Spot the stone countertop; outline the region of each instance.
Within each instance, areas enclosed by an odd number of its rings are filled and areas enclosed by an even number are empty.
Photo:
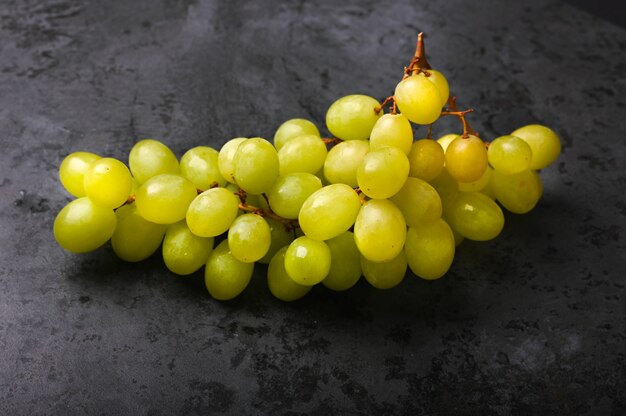
[[[524,415],[528,414],[617,415],[626,413],[626,249],[625,57],[626,30],[558,1],[488,2],[348,2],[339,8],[328,2],[261,2],[32,0],[3,2],[0,6],[0,378],[0,414],[271,414],[308,415],[385,414]],[[257,267],[252,283],[239,298],[230,302],[213,301],[203,287],[202,272],[185,279],[167,272],[158,255],[136,265],[117,260],[109,246],[86,255],[72,255],[56,245],[51,230],[55,215],[70,199],[57,180],[58,164],[71,151],[85,150],[126,160],[133,143],[148,136],[168,143],[178,155],[197,144],[218,147],[233,136],[271,136],[282,120],[306,116],[321,126],[329,103],[348,93],[364,93],[381,98],[390,94],[412,52],[417,32],[425,31],[431,64],[445,73],[462,107],[473,106],[472,125],[489,139],[534,122],[549,125],[563,137],[563,153],[556,164],[542,172],[545,193],[536,209],[525,216],[507,215],[503,233],[488,243],[463,242],[448,275],[431,283],[409,275],[395,290],[379,291],[362,282],[344,294],[317,287],[298,303],[286,304],[272,298],[265,284],[265,267]]]

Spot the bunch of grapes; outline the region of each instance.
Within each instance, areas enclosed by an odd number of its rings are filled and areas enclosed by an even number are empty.
[[[215,299],[226,300],[237,296],[248,286],[256,262],[267,264],[267,282],[272,295],[288,302],[303,297],[314,285],[321,284],[335,291],[348,290],[363,276],[373,286],[383,290],[399,285],[409,268],[417,276],[430,280],[442,277],[450,267],[457,247],[465,238],[482,242],[496,237],[505,225],[502,208],[520,215],[535,207],[543,191],[538,171],[552,163],[560,153],[560,139],[550,128],[530,124],[486,144],[465,120],[471,110],[459,111],[454,98],[450,99],[447,79],[426,62],[423,39],[420,33],[416,52],[392,96],[382,102],[365,95],[350,95],[336,100],[327,111],[326,126],[333,138],[322,138],[317,127],[306,119],[292,119],[281,124],[271,142],[259,137],[228,140],[219,151],[203,146],[192,148],[179,160],[167,146],[155,140],[140,140],[129,152],[128,167],[120,161],[85,152],[71,153],[60,165],[60,181],[68,192],[77,197],[60,211],[54,223],[54,237],[63,248],[76,253],[92,251],[110,240],[113,251],[124,261],[139,262],[161,249],[165,266],[175,274],[190,275],[204,266],[206,288]],[[442,116],[459,117],[463,132],[447,134],[437,140],[430,138],[432,125]],[[413,124],[429,127],[416,141]]]

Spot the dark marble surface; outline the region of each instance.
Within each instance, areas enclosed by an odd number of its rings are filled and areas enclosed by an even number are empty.
[[[458,2],[347,2],[339,8],[328,2],[271,2],[3,0],[0,7],[0,414],[283,414],[614,415],[626,414],[625,146],[626,36],[624,29],[560,2]],[[109,246],[87,255],[68,254],[55,244],[51,230],[54,216],[69,199],[57,179],[57,167],[67,152],[85,150],[125,159],[134,141],[151,136],[167,143],[179,154],[198,144],[219,145],[238,134],[270,137],[280,122],[299,115],[322,123],[327,105],[343,94],[362,92],[378,97],[388,96],[412,52],[417,31],[427,32],[431,63],[446,74],[462,106],[474,106],[473,126],[490,138],[531,122],[546,123],[562,134],[564,149],[557,164],[542,172],[546,192],[536,210],[525,216],[507,215],[504,233],[491,243],[462,243],[450,273],[439,281],[427,282],[409,275],[398,289],[378,292],[363,282],[346,293],[333,293],[320,287],[298,303],[286,304],[271,298],[260,266],[249,288],[235,302],[212,301],[203,287],[201,272],[187,279],[168,274],[158,255],[138,265],[117,261]]]

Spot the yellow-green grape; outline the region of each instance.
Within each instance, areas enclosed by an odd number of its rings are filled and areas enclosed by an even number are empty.
[[[449,95],[449,85],[447,80],[442,73],[436,70],[429,69],[431,70],[425,70],[428,74],[427,79],[436,86],[440,96],[441,102],[441,107],[445,106],[448,101]],[[425,76],[421,72],[420,75]]]
[[[67,204],[59,213],[55,219],[54,224],[54,235],[56,240],[60,246],[69,251],[76,253],[82,253],[91,251],[101,246],[109,240],[113,234],[117,223],[116,216],[113,210],[95,204],[88,197],[82,197]]]
[[[129,156],[129,166],[133,176],[138,182],[142,184],[152,177],[161,174],[178,174],[180,171],[178,160],[172,151],[164,144],[158,141],[150,139],[145,139],[136,143],[131,150]]]
[[[488,161],[487,154],[487,150],[483,141],[479,138],[473,135],[468,135],[468,137],[459,136],[450,143],[445,152],[445,163],[448,171],[458,182],[473,182],[480,179],[487,167]]]
[[[179,175],[169,174],[160,174],[149,179],[138,189],[135,202],[140,215],[149,221],[160,224],[171,224],[179,221],[185,218],[187,209],[196,196],[197,192],[196,187],[188,180]]]
[[[90,165],[84,176],[84,188],[86,195],[95,203],[104,207],[111,208],[117,208],[126,202],[131,191],[132,187],[132,178],[129,169],[121,162],[112,158],[103,158],[95,161]]]
[[[532,158],[532,150],[528,143],[518,137],[512,136],[502,136],[495,139],[489,144],[488,153],[488,160],[490,165],[496,170],[505,175],[512,175],[529,169]]]
[[[479,192],[460,192],[450,206],[446,208],[446,218],[453,229],[466,238],[477,241],[486,241],[494,238],[502,231],[504,224],[504,216],[502,210],[493,200]]]
[[[459,182],[458,185],[460,191],[465,192],[475,192],[482,191],[487,185],[490,181],[493,170],[489,165],[481,177],[477,181],[471,182]]]
[[[345,140],[363,140],[368,139],[373,128],[378,119],[382,116],[382,110],[377,114],[375,110],[381,105],[376,99],[369,96],[356,94],[345,96],[335,101],[329,108],[326,115],[326,125],[331,134],[340,139]]]
[[[158,250],[165,233],[166,226],[161,224],[155,224],[144,219],[137,211],[135,204],[130,204],[123,206],[116,210],[117,222],[117,226],[111,238],[112,248],[116,255],[123,260],[129,262],[139,262],[149,257]]]
[[[361,164],[363,159],[370,149],[369,141],[365,140],[353,140],[339,143],[329,151],[324,164],[324,175],[330,183],[342,183],[354,188],[358,186],[357,179],[357,169]]]
[[[230,140],[223,145],[219,152],[218,157],[218,168],[222,177],[230,183],[236,183],[234,175],[234,158],[238,148],[241,143],[247,140],[247,138],[239,137]]]
[[[489,171],[490,169],[489,180],[485,186],[480,190],[481,193],[493,200],[497,199],[496,198],[493,185],[494,181],[493,179],[494,173],[495,172],[491,167],[487,167]]]
[[[354,236],[352,232],[348,231],[336,237],[326,241],[331,253],[331,265],[330,270],[326,278],[322,281],[323,285],[332,290],[339,291],[346,290],[355,285],[359,279],[362,273],[360,260],[361,256],[354,240]]]
[[[450,143],[460,135],[457,134],[447,134],[437,139],[437,141],[441,146],[444,152],[444,155]]]
[[[307,198],[303,204],[298,217],[300,226],[305,235],[312,239],[321,241],[333,238],[345,232],[353,225],[361,207],[361,202],[359,197],[355,191],[347,185],[343,184],[331,184],[316,191]]]
[[[397,256],[390,260],[382,262],[374,262],[369,260],[365,257],[361,255],[361,265],[364,277],[372,286],[378,289],[390,289],[400,284],[406,275],[407,267],[407,258],[403,249]]]
[[[417,178],[409,177],[398,193],[391,197],[391,201],[399,208],[403,215],[408,226],[416,226],[422,222],[431,222],[441,217],[442,211],[442,204],[440,196],[434,188],[426,182]]]
[[[279,175],[279,161],[277,152],[271,143],[264,139],[260,138],[251,138],[241,143],[238,147],[233,160],[234,166],[234,176],[237,184],[245,191],[252,194],[261,194],[267,192],[275,182]]]
[[[307,286],[311,286],[321,282],[329,273],[331,265],[331,252],[326,242],[314,240],[308,237],[304,236],[296,239],[289,245],[285,253],[284,266],[289,277],[296,283]]]
[[[443,105],[441,101],[441,95],[437,86],[422,75],[414,75],[406,78],[398,83],[395,89],[395,100],[399,110],[403,114],[411,121],[417,124],[426,125],[431,124],[439,118]]]
[[[293,279],[289,277],[285,268],[285,255],[288,247],[281,247],[272,258],[269,264],[267,275],[268,286],[271,292],[277,299],[288,302],[302,298],[304,296],[311,290],[312,286],[307,286],[296,283]]]
[[[74,152],[65,157],[60,166],[59,171],[59,177],[62,184],[67,191],[74,196],[79,197],[85,196],[84,183],[84,176],[92,162],[100,159],[100,156],[87,152]]]
[[[372,151],[366,154],[361,164],[357,170],[357,182],[360,189],[364,194],[371,198],[382,199],[388,198],[398,192],[404,184],[408,176],[409,170],[409,162],[406,154],[399,149],[394,147],[385,147],[378,150]]]
[[[280,176],[267,194],[269,205],[274,212],[280,216],[287,219],[297,219],[303,204],[310,195],[322,188],[322,183],[320,179],[314,175],[309,173],[293,173],[284,176]]]
[[[456,229],[451,228],[454,238],[455,242],[455,246],[458,247],[465,239],[465,237],[463,236],[455,230]]]
[[[494,170],[492,181],[492,188],[497,199],[504,208],[513,213],[520,214],[524,214],[532,210],[538,202],[543,192],[543,188],[540,176],[535,171],[526,171],[513,175],[504,175]]]
[[[401,212],[391,201],[382,199],[374,199],[366,202],[361,209],[356,219],[354,227],[354,235],[356,244],[362,255],[371,261],[378,262],[388,261],[396,257],[402,250],[406,236],[406,222]]]
[[[277,130],[274,136],[274,146],[279,152],[285,143],[294,138],[304,135],[312,135],[320,137],[319,129],[309,120],[296,118],[285,121]]]
[[[410,167],[409,172],[409,176],[418,178],[429,182],[438,176],[441,172],[444,166],[445,157],[443,148],[437,141],[428,139],[421,139],[414,142],[409,153],[408,158]]]
[[[226,188],[212,188],[200,194],[191,202],[186,213],[186,218],[187,224],[192,232],[196,235],[202,237],[215,237],[227,231],[238,214],[240,201],[238,197],[234,195],[232,191]]]
[[[264,218],[256,214],[245,214],[236,218],[229,228],[228,235],[228,242],[232,255],[240,261],[248,263],[255,262],[265,256],[270,247],[271,239],[271,233],[270,228]]]
[[[279,164],[279,171],[280,175],[285,175],[298,172],[304,172],[314,174],[322,168],[328,152],[325,144],[318,135],[303,135],[291,139],[283,145],[278,152]]]
[[[167,268],[174,273],[180,275],[188,275],[193,273],[200,269],[207,261],[209,256],[213,249],[214,239],[201,237],[197,236],[191,232],[184,220],[168,226],[163,240],[162,253],[163,259]]]
[[[195,185],[197,189],[204,190],[217,186],[224,187],[227,182],[221,174],[219,170],[218,161],[219,152],[211,147],[202,146],[198,146],[187,151],[182,157],[180,161],[180,165],[181,175],[189,180]]]
[[[258,262],[264,264],[269,264],[273,257],[280,249],[289,245],[294,239],[294,234],[292,229],[287,227],[282,223],[270,217],[264,217],[270,227],[271,239],[270,247],[267,252]]]
[[[405,250],[409,267],[414,274],[424,279],[429,280],[437,279],[444,275],[449,269],[452,263],[455,252],[455,240],[452,231],[447,223],[442,219],[428,223],[422,224],[418,227],[410,227],[407,233],[406,239]]]
[[[233,256],[228,245],[228,240],[223,240],[210,254],[205,267],[205,285],[211,296],[216,299],[221,300],[229,300],[238,296],[248,285],[251,279],[254,269],[254,263],[248,263],[242,262]]]
[[[511,135],[520,138],[529,144],[532,151],[532,157],[530,165],[530,170],[536,170],[545,168],[557,159],[561,151],[561,145],[559,136],[554,131],[547,127],[535,124],[522,127],[514,131]]]
[[[408,155],[410,151],[413,140],[413,133],[411,125],[408,119],[402,114],[385,114],[378,119],[372,130],[370,137],[370,146],[371,150],[377,150],[383,147],[390,146],[398,148]]]
[[[458,183],[450,174],[445,167],[438,176],[429,183],[435,188],[441,199],[443,204],[445,205],[447,200],[453,199],[457,194],[459,192]]]

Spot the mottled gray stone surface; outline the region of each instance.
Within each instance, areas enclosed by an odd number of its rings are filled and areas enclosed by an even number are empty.
[[[0,9],[0,414],[309,414],[626,415],[626,248],[625,48],[625,30],[559,2],[458,2],[350,2],[330,7],[331,2],[272,2],[3,0]],[[361,282],[347,293],[332,293],[320,287],[298,303],[285,304],[272,298],[264,282],[265,268],[259,267],[249,288],[235,302],[212,301],[203,287],[201,272],[187,279],[169,274],[158,255],[140,264],[124,264],[106,247],[88,255],[70,255],[55,244],[51,230],[55,215],[70,199],[57,180],[57,166],[69,151],[85,150],[124,159],[135,141],[149,136],[165,141],[179,154],[200,143],[218,146],[238,134],[271,137],[279,123],[294,116],[309,117],[321,125],[328,105],[341,95],[360,92],[379,97],[388,96],[413,50],[415,34],[425,30],[432,64],[447,75],[462,107],[474,106],[473,126],[490,138],[534,121],[549,125],[562,135],[564,150],[557,164],[542,172],[545,190],[538,208],[526,216],[507,215],[504,232],[492,243],[462,243],[450,273],[439,281],[427,282],[410,275],[396,290],[378,291]]]

